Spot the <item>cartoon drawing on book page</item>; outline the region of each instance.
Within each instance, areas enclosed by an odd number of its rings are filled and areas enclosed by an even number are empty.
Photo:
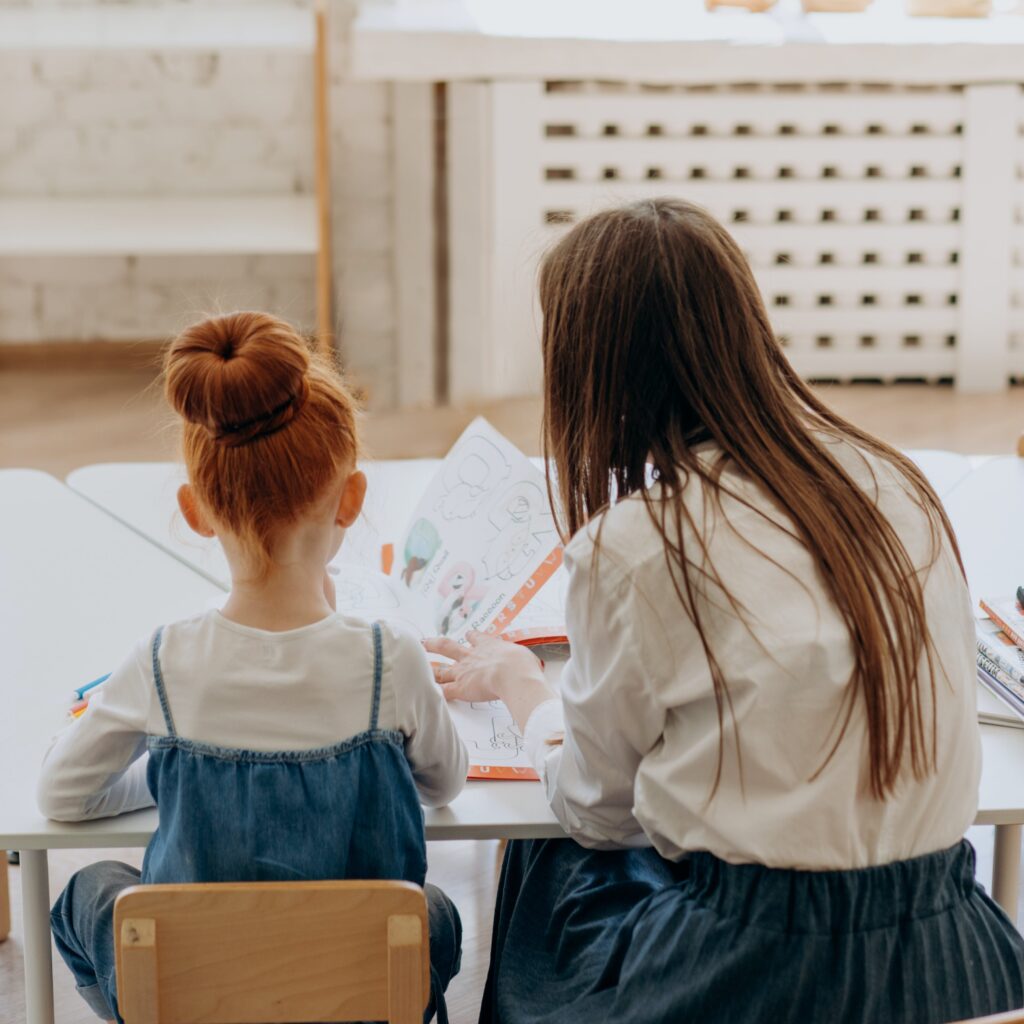
[[[399,599],[390,589],[363,573],[355,574],[350,566],[338,573],[335,583],[337,609],[347,614],[362,615],[372,610],[376,614],[389,609],[399,608]],[[381,580],[386,582],[387,578],[382,576]]]
[[[385,620],[421,637],[434,630],[429,610],[418,596],[406,593],[395,580],[377,571],[358,564],[341,564],[331,569],[335,585],[335,605],[339,613],[366,621]]]
[[[465,438],[455,447],[442,468],[444,491],[434,508],[445,520],[466,519],[474,515],[488,496],[506,479],[511,471],[511,466],[500,449],[490,440],[478,434],[473,434]]]
[[[497,531],[489,545],[483,559],[486,579],[509,580],[518,575],[542,551],[546,554],[556,539],[554,522],[546,496],[540,487],[529,481],[519,481],[506,491],[490,510],[489,519]]]
[[[543,475],[528,459],[480,417],[467,427],[423,494],[411,516],[411,525],[395,549],[398,555],[391,570],[398,584],[421,598],[432,610],[433,630],[459,640],[471,629],[482,629],[500,618],[503,628],[552,573],[560,560],[560,547],[546,496]]]
[[[437,593],[442,602],[439,609],[437,622],[439,634],[447,636],[462,627],[488,591],[476,585],[476,572],[468,562],[459,562],[448,570],[439,583]]]
[[[416,576],[428,565],[442,545],[441,537],[433,523],[426,518],[419,518],[413,525],[406,538],[403,552],[405,563],[401,573],[401,577],[406,586],[411,589]]]

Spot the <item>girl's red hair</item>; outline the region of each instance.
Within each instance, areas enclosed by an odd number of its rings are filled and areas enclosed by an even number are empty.
[[[355,403],[341,376],[330,365],[314,358],[306,341],[288,324],[268,313],[242,312],[209,318],[186,329],[170,346],[164,364],[165,395],[183,419],[182,449],[189,480],[203,509],[221,526],[242,538],[262,561],[271,561],[277,531],[300,517],[354,462],[358,453]]]

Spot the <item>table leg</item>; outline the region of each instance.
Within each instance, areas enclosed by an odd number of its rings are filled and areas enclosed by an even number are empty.
[[[8,937],[10,930],[10,908],[9,895],[8,866],[5,858],[0,857],[0,943]]]
[[[26,1024],[54,1024],[54,1009],[52,975],[48,858],[46,850],[22,850],[21,856],[26,1014]]]
[[[1022,830],[1021,824],[995,825],[995,840],[993,864],[993,878],[992,895],[995,900],[1016,925],[1017,918]]]

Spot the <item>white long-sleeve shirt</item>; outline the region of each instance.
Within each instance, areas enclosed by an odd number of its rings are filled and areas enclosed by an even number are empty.
[[[584,845],[607,848],[652,845],[669,858],[704,849],[729,862],[806,869],[845,869],[884,863],[946,848],[960,839],[975,817],[980,773],[973,626],[968,591],[947,541],[923,581],[927,621],[936,652],[937,772],[917,782],[908,768],[896,792],[883,802],[870,797],[867,784],[868,736],[862,701],[857,699],[846,735],[821,773],[841,716],[854,661],[847,629],[805,547],[787,531],[788,520],[755,484],[732,467],[724,471],[723,483],[755,506],[756,512],[724,494],[720,511],[695,479],[685,491],[686,505],[709,543],[711,561],[725,585],[746,607],[754,637],[718,593],[698,598],[704,628],[728,686],[735,722],[726,706],[721,782],[711,801],[720,734],[707,657],[669,579],[662,543],[640,498],[633,495],[604,513],[595,569],[596,520],[574,537],[565,551],[569,577],[567,617],[572,656],[561,678],[561,699],[537,707],[525,728],[526,749],[545,783],[552,808],[564,827]],[[930,563],[931,534],[924,514],[908,495],[906,481],[890,464],[834,440],[831,450],[889,520],[918,568]],[[929,715],[928,666],[922,663],[920,682]],[[564,729],[563,746],[546,742]],[[714,460],[715,448],[704,447],[700,457]]]
[[[240,625],[212,610],[165,627],[160,652],[160,667],[177,734],[191,740],[223,747],[263,751],[309,750],[339,743],[368,728],[373,688],[373,640],[369,624],[337,614],[298,629],[272,632]],[[57,735],[45,757],[38,788],[39,809],[50,818],[71,821],[114,815],[153,804],[145,779],[147,736],[168,734],[153,680],[151,638],[146,636],[92,697],[87,712]],[[386,625],[382,625],[383,669],[378,728],[401,731],[421,802],[438,807],[454,799],[465,783],[468,756],[452,722],[421,645],[414,637]]]

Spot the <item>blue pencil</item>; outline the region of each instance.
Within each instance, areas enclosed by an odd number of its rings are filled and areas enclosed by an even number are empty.
[[[96,679],[73,691],[74,695],[73,702],[80,700],[84,697],[84,694],[106,681],[110,676],[110,672]]]

